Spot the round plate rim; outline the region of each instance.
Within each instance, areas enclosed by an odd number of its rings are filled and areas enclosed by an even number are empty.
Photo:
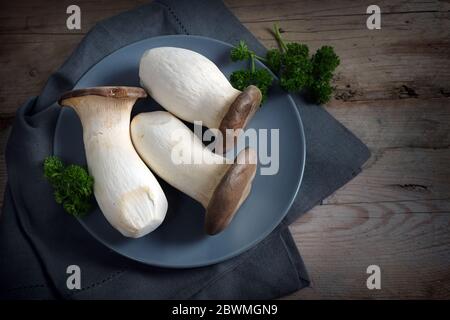
[[[110,245],[90,229],[82,219],[76,218],[86,231],[98,241],[107,248],[120,255],[134,261],[147,265],[158,267],[169,268],[173,269],[192,268],[208,266],[222,262],[237,256],[252,248],[270,235],[279,225],[285,217],[287,213],[290,209],[297,196],[303,179],[306,159],[306,141],[302,119],[294,101],[290,94],[286,93],[288,99],[292,105],[300,130],[302,146],[301,167],[300,177],[297,183],[296,189],[284,212],[279,217],[273,227],[260,234],[261,235],[240,248],[218,258],[198,263],[174,264],[170,264],[140,259],[126,253],[120,251]],[[119,51],[131,46],[150,40],[157,40],[169,38],[196,38],[218,43],[226,46],[232,48],[231,44],[220,40],[208,37],[195,35],[165,35],[142,39],[125,45],[111,52],[100,59],[85,71],[74,84],[74,89],[83,78],[87,74],[98,64],[105,59]],[[60,119],[63,112],[62,108],[58,115],[55,127],[53,142],[53,146],[55,146],[57,135],[61,123]],[[261,62],[257,61],[257,65],[264,66],[277,80],[277,77],[265,66]]]

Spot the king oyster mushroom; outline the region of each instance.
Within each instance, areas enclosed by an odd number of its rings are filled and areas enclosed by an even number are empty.
[[[191,50],[171,47],[158,47],[146,51],[140,61],[139,73],[141,84],[156,101],[167,110],[187,122],[202,121],[203,125],[209,128],[219,129],[222,134],[223,141],[217,145],[221,150],[228,150],[233,146],[241,128],[245,127],[259,107],[262,97],[260,90],[255,86],[251,85],[242,92],[232,87],[227,79],[214,63],[204,56]]]
[[[245,149],[239,153],[234,162],[230,163],[223,157],[206,149],[198,137],[178,119],[168,112],[156,111],[157,112],[142,113],[133,118],[131,125],[131,134],[133,143],[138,153],[150,168],[158,175],[174,187],[185,193],[202,204],[206,208],[205,229],[207,233],[213,235],[223,230],[229,223],[241,205],[250,193],[252,181],[255,175],[257,165],[256,152],[252,149]],[[190,159],[200,159],[201,161],[187,163],[176,159],[177,155],[183,155]]]
[[[73,107],[82,122],[84,143],[89,173],[94,177],[94,193],[101,210],[110,224],[125,236],[135,238],[140,237],[156,229],[164,220],[168,205],[166,198],[157,180],[137,154],[130,139],[130,116],[131,110],[136,100],[147,95],[143,89],[135,87],[94,87],[67,92],[60,99],[60,105]]]

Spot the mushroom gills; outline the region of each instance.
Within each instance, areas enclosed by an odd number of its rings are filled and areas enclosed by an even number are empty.
[[[131,134],[133,143],[137,151],[146,164],[158,175],[171,185],[201,203],[206,210],[205,223],[205,231],[211,235],[217,234],[226,228],[239,208],[249,195],[252,182],[256,172],[257,164],[256,152],[252,149],[247,148],[241,151],[232,163],[222,156],[212,152],[204,146],[199,138],[184,124],[172,114],[162,111],[157,111],[146,113],[141,113],[134,117],[131,124]]]
[[[137,99],[147,95],[142,88],[128,87],[94,87],[67,92],[60,99],[60,105],[72,107],[78,115],[81,121],[83,129],[83,139],[89,173],[94,177],[94,194],[101,210],[110,224],[125,236],[135,238],[143,236],[154,230],[161,224],[165,217],[168,205],[163,191],[155,177],[140,158],[132,144],[129,130],[131,109]]]

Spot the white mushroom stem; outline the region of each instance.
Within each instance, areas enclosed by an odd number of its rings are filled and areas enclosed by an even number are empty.
[[[256,172],[256,153],[251,149],[245,149],[238,155],[234,163],[227,163],[226,159],[205,148],[199,138],[177,118],[167,112],[157,111],[159,112],[142,113],[136,116],[131,123],[131,134],[133,143],[138,153],[152,170],[170,184],[199,202],[206,208],[206,217],[205,226],[207,233],[212,234],[218,233],[226,227],[250,192],[251,184]],[[180,157],[185,160],[203,159],[197,163],[180,161]]]
[[[170,47],[159,47],[146,51],[141,59],[139,73],[142,85],[159,104],[178,117],[188,122],[201,121],[205,127],[218,129],[222,132],[223,138],[230,140],[225,130],[230,129],[234,130],[244,128],[257,110],[261,102],[262,94],[256,86],[249,86],[244,92],[234,89],[227,79],[214,63],[199,53],[186,49]],[[231,148],[232,144],[228,144],[227,149]]]
[[[131,142],[129,126],[130,122],[130,112],[137,98],[145,97],[145,91],[139,88],[121,87],[98,87],[72,91],[63,95],[60,100],[61,105],[73,107],[80,118],[83,128],[83,136],[89,173],[94,177],[94,193],[101,210],[110,224],[125,236],[135,238],[140,237],[156,229],[164,220],[168,204],[165,196],[157,180],[137,154]]]

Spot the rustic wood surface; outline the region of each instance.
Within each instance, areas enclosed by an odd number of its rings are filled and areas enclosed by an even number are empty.
[[[334,99],[327,105],[327,110],[343,123],[369,146],[373,155],[365,165],[362,173],[292,225],[291,230],[312,278],[312,287],[290,295],[289,299],[416,298],[450,298],[450,3],[446,1],[376,1],[382,12],[382,29],[370,31],[366,27],[366,8],[372,1],[325,1],[225,0],[226,4],[247,28],[269,48],[275,45],[269,30],[275,21],[282,27],[286,40],[305,42],[314,49],[323,44],[333,45],[342,60],[335,80],[336,92]],[[48,77],[63,62],[89,29],[98,21],[147,2],[142,0],[81,0],[76,2],[82,9],[82,31],[68,31],[65,27],[65,9],[72,1],[31,1],[18,0],[0,3],[0,148],[4,148],[15,111],[28,97],[38,94]],[[382,273],[382,290],[367,290],[366,285],[366,267],[373,264],[379,265]],[[3,153],[0,162],[1,192],[6,180]]]

